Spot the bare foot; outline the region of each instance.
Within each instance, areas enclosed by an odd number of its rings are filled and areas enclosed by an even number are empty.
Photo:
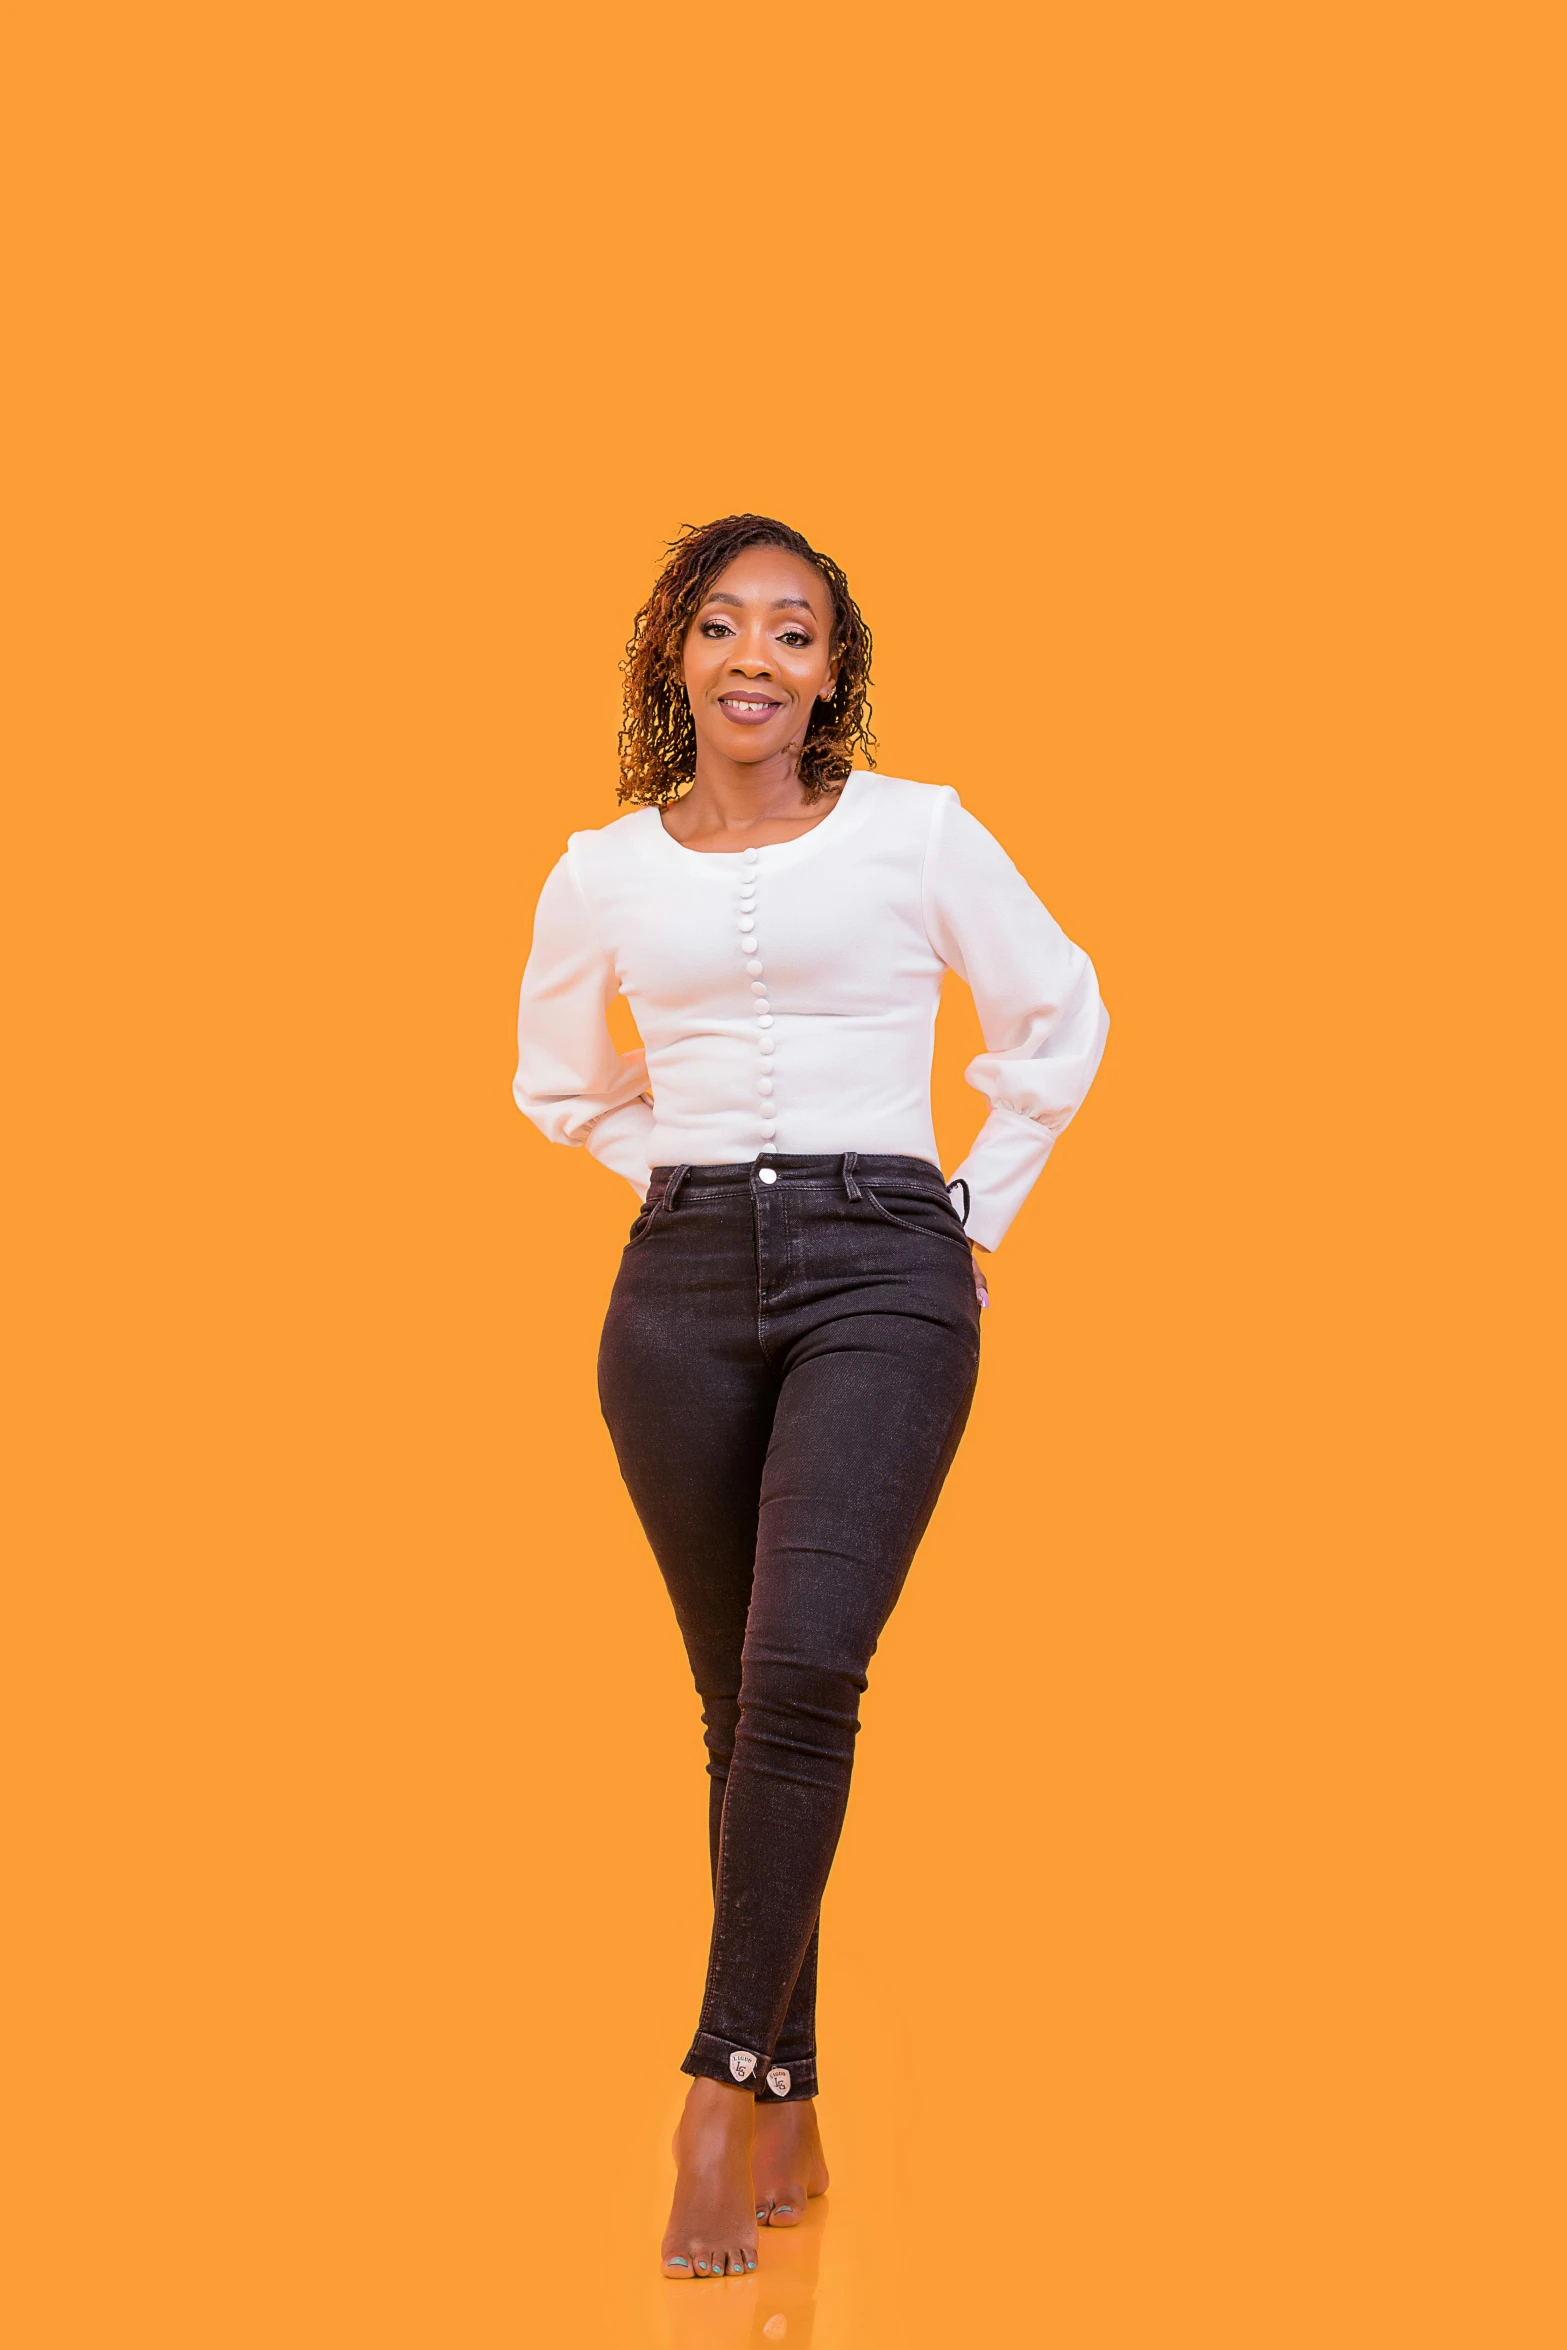
[[[663,2274],[672,2280],[729,2275],[742,2276],[755,2270],[757,2255],[755,2208],[750,2167],[755,2100],[752,2091],[700,2078],[693,2081],[673,2145],[678,2172],[669,2224],[663,2242]]]
[[[829,2181],[813,2100],[803,2099],[779,2104],[759,2104],[756,2109],[751,2162],[757,2220],[772,2227],[786,2227],[800,2224],[808,2197],[826,2193]]]

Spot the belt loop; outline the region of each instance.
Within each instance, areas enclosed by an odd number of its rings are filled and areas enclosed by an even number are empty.
[[[678,1193],[685,1179],[691,1171],[690,1163],[681,1163],[674,1170],[666,1187],[661,1204],[666,1212],[672,1211],[676,1203]]]
[[[857,1201],[861,1195],[854,1173],[858,1154],[854,1152],[844,1154],[842,1170],[847,1195],[850,1200]]]
[[[950,1198],[952,1190],[956,1187],[963,1189],[964,1203],[960,1220],[965,1229],[967,1224],[971,1206],[971,1196],[969,1184],[963,1177],[959,1176],[952,1179],[946,1187]]]

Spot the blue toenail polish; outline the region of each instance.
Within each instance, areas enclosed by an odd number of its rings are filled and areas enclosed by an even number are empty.
[[[702,2273],[706,2273],[708,2264],[704,2261],[698,2261],[696,2264],[697,2270]]]
[[[689,2265],[683,2256],[673,2256],[666,2261],[665,2265],[685,2267]]]

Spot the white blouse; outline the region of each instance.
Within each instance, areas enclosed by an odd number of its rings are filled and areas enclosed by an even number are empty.
[[[951,790],[855,770],[826,819],[794,841],[731,853],[698,853],[674,841],[653,806],[573,836],[542,890],[521,994],[516,1101],[551,1140],[585,1146],[642,1194],[653,1165],[749,1162],[764,1153],[900,1153],[939,1163],[928,1084],[942,975],[951,967],[972,987],[987,1047],[965,1072],[991,1109],[974,1147],[950,1180],[968,1184],[970,1238],[997,1246],[1094,1078],[1109,1027],[1088,957],[1067,939],[1001,848]],[[616,991],[626,996],[646,1050],[621,1055],[608,1033],[606,1010]]]

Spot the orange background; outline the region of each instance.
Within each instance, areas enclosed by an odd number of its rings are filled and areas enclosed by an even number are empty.
[[[1543,1488],[1555,1222],[1544,1222],[1550,1129],[1545,563],[1559,564],[1546,15],[1518,7],[598,9],[74,6],[36,10],[12,47],[18,504],[12,919],[18,1265],[17,1919],[19,2346],[911,2345],[1541,2345],[1561,2338],[1544,2256],[1558,2110]],[[875,632],[882,768],[958,788],[1097,962],[1115,1027],[1101,1080],[1000,1257],[973,1427],[878,1663],[823,1948],[830,2208],[743,2284],[676,2292],[653,2270],[707,1901],[696,1701],[595,1409],[592,1360],[630,1195],[578,1153],[551,1152],[509,1104],[514,1002],[537,887],[569,830],[612,818],[619,648],[675,528],[743,505],[784,515],[844,563]],[[967,999],[951,1004],[938,1085],[950,1165],[978,1122]]]

